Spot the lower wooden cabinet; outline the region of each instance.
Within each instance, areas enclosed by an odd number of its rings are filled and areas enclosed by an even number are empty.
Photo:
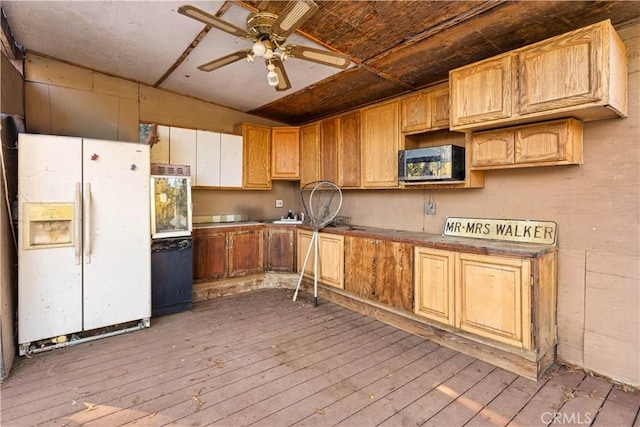
[[[194,229],[192,234],[193,240],[193,278],[194,282],[218,279],[228,277],[227,242],[227,233],[218,229]]]
[[[253,229],[244,229],[227,233],[229,269],[229,277],[238,277],[258,273],[264,271],[264,266],[263,262],[264,256],[264,247],[263,232],[262,228],[257,228]]]
[[[531,325],[532,312],[531,299],[531,261],[524,259],[459,253],[456,260],[456,328],[527,350],[532,349]]]
[[[549,252],[540,256],[518,257],[474,254],[420,247],[415,247],[415,257],[416,299],[413,310],[418,315],[449,325],[473,335],[527,350],[535,350],[540,355],[545,354],[555,345],[556,269],[556,252]]]
[[[296,229],[289,226],[284,227],[269,227],[265,229],[264,234],[266,250],[265,251],[265,267],[266,271],[275,272],[283,272],[290,273],[295,271],[296,239]]]
[[[318,233],[318,282],[339,288],[344,290],[344,236],[340,235],[325,233]],[[298,230],[297,239],[297,272],[302,271],[304,261],[310,246],[312,238],[312,232],[305,230]],[[314,273],[315,251],[312,246],[304,271],[304,275],[309,278],[314,279]]]
[[[416,247],[414,255],[414,275],[415,287],[414,312],[424,317],[453,326],[455,326],[455,297],[454,281],[455,253],[450,251]]]
[[[233,231],[216,228],[197,229],[193,231],[193,263],[194,281],[204,281],[236,277],[262,272],[264,268],[264,245],[262,228],[239,227]]]
[[[413,302],[413,279],[412,275],[413,253],[411,244],[370,238],[347,236],[345,240],[345,290],[360,296],[407,311],[411,311]]]

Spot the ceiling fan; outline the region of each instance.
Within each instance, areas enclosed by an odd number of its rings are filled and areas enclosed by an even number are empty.
[[[242,59],[253,62],[255,57],[260,57],[264,58],[267,70],[267,80],[269,85],[274,86],[277,91],[284,91],[292,87],[284,68],[283,62],[289,58],[296,58],[344,69],[348,67],[351,61],[349,56],[342,54],[310,47],[292,44],[284,45],[286,38],[298,28],[316,12],[319,6],[311,0],[293,0],[288,3],[282,13],[278,15],[264,11],[252,12],[247,19],[246,30],[191,5],[186,5],[179,7],[178,12],[212,27],[252,42],[253,46],[210,61],[197,67],[202,71],[212,71]]]

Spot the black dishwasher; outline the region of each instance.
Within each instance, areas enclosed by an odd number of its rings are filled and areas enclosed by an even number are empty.
[[[152,240],[151,249],[152,310],[152,317],[160,316],[183,311],[191,309],[192,305],[193,256],[192,237],[179,237]]]

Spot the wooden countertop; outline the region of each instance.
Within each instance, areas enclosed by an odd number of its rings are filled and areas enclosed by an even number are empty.
[[[354,225],[325,226],[320,232],[373,239],[387,240],[411,244],[429,248],[484,254],[535,257],[557,250],[557,246],[521,243],[460,237],[443,236],[438,234],[411,231],[387,229]],[[247,221],[232,223],[207,223],[193,224],[194,231],[202,229],[224,228],[229,229],[250,226],[285,227],[293,227],[311,231],[309,226],[297,224],[275,224],[271,221]]]

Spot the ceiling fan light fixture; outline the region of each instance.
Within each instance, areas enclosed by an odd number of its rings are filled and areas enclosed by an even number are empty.
[[[267,66],[268,71],[267,76],[267,81],[270,86],[277,86],[279,83],[279,79],[277,73],[273,70],[275,70],[275,66],[272,64],[270,62]]]
[[[260,57],[264,56],[267,51],[267,47],[265,45],[262,41],[256,41],[253,45],[252,50],[254,55]]]

